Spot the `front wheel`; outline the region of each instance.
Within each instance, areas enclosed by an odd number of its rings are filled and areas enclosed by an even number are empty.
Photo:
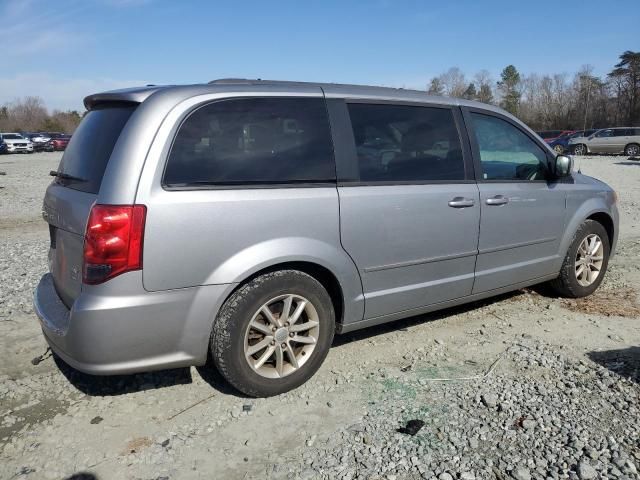
[[[335,329],[335,315],[331,299],[322,285],[312,277],[302,272],[293,270],[283,270],[262,275],[247,283],[231,295],[224,304],[214,322],[210,348],[212,357],[218,370],[235,388],[250,396],[265,397],[281,394],[299,386],[313,376],[324,360],[332,343]]]
[[[578,144],[573,146],[573,154],[578,155],[586,155],[587,151],[587,149],[586,145],[582,144]]]
[[[593,220],[586,220],[578,229],[566,255],[558,278],[549,283],[559,295],[572,298],[577,298],[590,295],[598,288],[604,277],[608,264],[610,249],[608,234],[601,224]]]
[[[559,155],[564,153],[564,147],[560,144],[556,144],[553,148],[554,152]]]

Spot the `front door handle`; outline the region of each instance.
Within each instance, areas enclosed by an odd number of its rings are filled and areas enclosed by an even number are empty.
[[[470,199],[462,197],[456,197],[454,198],[448,202],[448,205],[453,208],[462,208],[474,206],[475,203],[473,199]]]
[[[486,199],[486,204],[489,205],[495,206],[507,204],[510,200],[508,198],[502,195],[496,195],[496,196],[489,198]]]

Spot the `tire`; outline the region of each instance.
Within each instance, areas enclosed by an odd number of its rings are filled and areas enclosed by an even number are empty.
[[[253,397],[267,397],[287,392],[301,385],[314,375],[324,361],[332,343],[335,330],[335,315],[331,298],[323,286],[311,276],[296,270],[282,270],[259,276],[241,287],[226,300],[214,322],[210,345],[211,356],[217,368],[224,378],[239,391]],[[281,321],[280,315],[288,298],[292,298],[288,318],[292,325]],[[263,312],[265,306],[271,314],[271,322]],[[294,354],[298,368],[292,362],[289,352]],[[251,353],[252,347],[257,348],[264,343],[264,348]],[[317,323],[316,327],[299,330]],[[298,310],[303,308],[298,317],[294,319]],[[297,328],[295,333],[288,328]],[[256,368],[261,360],[263,365]],[[309,343],[312,336],[315,342]],[[268,354],[267,360],[262,359]]]
[[[560,155],[564,153],[564,147],[560,144],[558,144],[554,146],[553,149],[556,154]]]
[[[640,156],[640,145],[636,144],[630,144],[626,146],[624,150],[624,154],[627,156],[632,157]]]
[[[577,144],[575,145],[574,145],[572,150],[574,155],[586,155],[587,153],[587,149],[586,145],[582,144]]]
[[[561,296],[572,298],[578,298],[590,295],[599,287],[606,273],[610,252],[610,245],[608,235],[604,227],[599,223],[593,220],[587,220],[580,225],[576,232],[563,262],[558,278],[549,283],[550,287]],[[584,250],[579,253],[584,241],[588,242],[595,237],[600,240],[602,247],[601,251],[596,254],[589,254],[588,258],[592,265],[579,265],[581,261],[585,261]],[[596,268],[596,263],[599,271],[593,280],[584,277],[590,274],[583,269],[588,269],[594,272]],[[580,266],[584,267],[579,276]],[[592,261],[600,257],[602,261]]]

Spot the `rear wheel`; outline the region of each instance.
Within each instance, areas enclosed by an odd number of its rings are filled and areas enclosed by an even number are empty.
[[[550,282],[550,286],[559,294],[566,297],[577,298],[589,295],[595,291],[603,280],[608,264],[610,249],[608,234],[601,224],[593,220],[586,220],[578,229],[566,255],[558,278]]]
[[[634,157],[640,155],[640,145],[636,144],[630,144],[626,146],[624,151],[625,155]]]
[[[556,144],[553,148],[554,152],[557,154],[563,154],[564,152],[564,147],[560,144]]]
[[[576,155],[584,155],[587,153],[587,149],[586,145],[582,144],[578,144],[573,146],[573,153]]]
[[[213,360],[220,373],[237,389],[250,396],[264,397],[280,394],[295,388],[307,381],[318,369],[324,360],[332,342],[335,329],[335,316],[331,299],[322,285],[310,275],[294,270],[284,270],[259,276],[239,289],[229,297],[221,309],[214,323],[210,348]]]

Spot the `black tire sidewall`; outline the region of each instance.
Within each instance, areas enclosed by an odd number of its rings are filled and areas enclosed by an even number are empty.
[[[312,277],[302,272],[290,270],[267,273],[256,278],[242,287],[226,301],[214,323],[211,345],[211,353],[218,370],[235,388],[250,396],[266,397],[284,393],[301,385],[314,375],[324,361],[332,343],[335,330],[335,315],[331,299],[322,285]],[[320,327],[319,338],[311,357],[298,371],[279,379],[265,378],[253,371],[244,357],[244,341],[246,328],[258,308],[271,299],[283,294],[296,294],[304,297],[312,303],[318,312]]]
[[[607,270],[610,252],[610,246],[608,234],[603,226],[599,223],[593,220],[587,220],[578,228],[568,252],[564,267],[566,270],[564,277],[568,284],[567,286],[575,297],[583,297],[592,294],[600,285],[603,280]],[[599,275],[595,282],[588,286],[583,286],[579,284],[575,272],[575,260],[579,246],[586,237],[592,234],[597,234],[603,243],[603,264]]]
[[[640,146],[636,144],[632,143],[633,144],[629,144],[625,147],[624,154],[628,156],[634,156],[633,154],[629,153],[628,152],[629,148],[633,146],[634,146],[639,149],[640,149]],[[638,153],[634,154],[637,155],[638,155]]]

